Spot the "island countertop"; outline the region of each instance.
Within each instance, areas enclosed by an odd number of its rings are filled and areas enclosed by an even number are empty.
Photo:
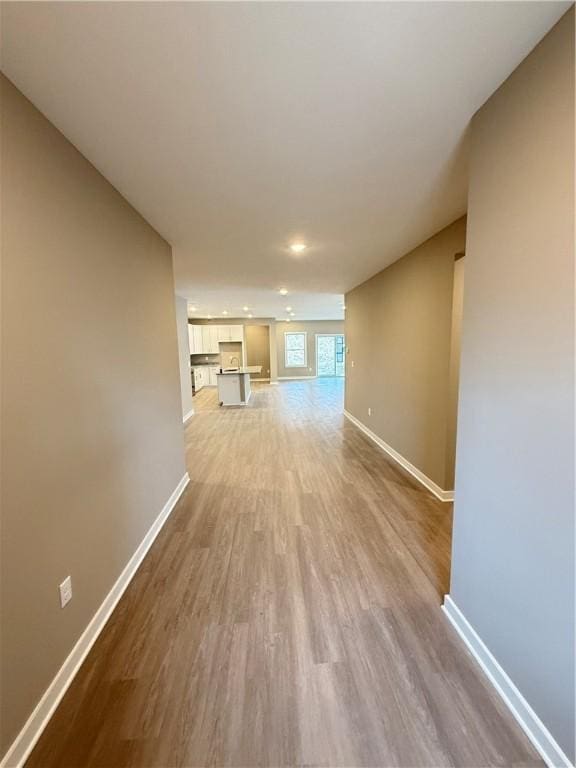
[[[262,366],[252,365],[254,366],[247,366],[229,370],[224,370],[218,373],[217,376],[226,375],[237,375],[242,374],[261,373]]]

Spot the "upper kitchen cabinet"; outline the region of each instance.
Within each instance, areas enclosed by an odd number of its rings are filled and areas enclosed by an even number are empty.
[[[189,338],[190,354],[216,354],[220,353],[219,342],[244,342],[244,329],[242,325],[201,325],[189,324],[188,328]]]
[[[220,325],[216,326],[218,338],[218,342],[230,342],[230,325]]]
[[[201,353],[210,353],[210,333],[211,329],[209,325],[201,325],[202,341],[202,346]]]
[[[243,342],[244,337],[242,325],[222,325],[218,327],[218,338],[219,342]]]
[[[208,326],[210,331],[209,336],[209,352],[217,354],[219,351],[218,326]]]
[[[244,338],[243,325],[230,325],[229,328],[230,332],[230,336],[229,341],[234,342],[243,342]]]
[[[201,326],[196,325],[188,324],[189,346],[190,354],[199,354],[203,352],[202,334],[202,330]]]

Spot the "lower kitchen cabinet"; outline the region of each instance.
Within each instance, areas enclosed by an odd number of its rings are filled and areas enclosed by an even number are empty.
[[[195,391],[197,392],[209,383],[209,379],[207,375],[206,366],[194,366],[194,381]]]
[[[217,386],[217,375],[220,369],[218,366],[201,365],[203,366],[194,366],[193,370],[194,372],[194,384],[196,392],[205,386]]]

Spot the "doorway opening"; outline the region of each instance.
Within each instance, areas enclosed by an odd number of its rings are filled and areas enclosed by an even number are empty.
[[[345,373],[345,363],[344,359],[345,351],[345,342],[343,334],[316,334],[316,372],[318,377],[344,377]]]

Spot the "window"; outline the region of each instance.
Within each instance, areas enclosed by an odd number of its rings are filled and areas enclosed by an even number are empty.
[[[336,363],[343,363],[344,357],[344,337],[339,334],[336,338]]]
[[[306,336],[306,332],[285,332],[285,368],[303,367],[307,367]]]

